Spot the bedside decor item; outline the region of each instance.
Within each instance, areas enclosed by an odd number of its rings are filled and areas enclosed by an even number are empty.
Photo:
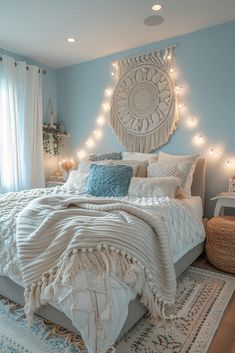
[[[219,269],[228,272],[235,274],[235,217],[231,216],[225,217],[215,217],[207,222],[206,231],[206,252],[209,262]]]
[[[163,50],[159,50],[149,53],[117,61],[118,69],[118,81],[112,99],[111,105],[110,122],[111,126],[121,142],[129,151],[140,152],[149,152],[165,144],[169,139],[175,129],[178,120],[177,101],[177,93],[171,76],[169,71],[172,57],[172,47]]]
[[[216,204],[214,212],[214,217],[221,216],[223,216],[225,207],[235,208],[235,193],[234,193],[225,192],[221,193],[210,199],[212,200],[216,200]]]
[[[229,193],[234,193],[235,195],[235,176],[234,176],[230,178],[229,179],[229,191],[228,189]]]
[[[66,181],[68,177],[69,173],[70,170],[73,169],[75,164],[73,160],[71,158],[70,160],[66,160],[61,162],[61,167],[66,171],[63,174],[63,180]]]

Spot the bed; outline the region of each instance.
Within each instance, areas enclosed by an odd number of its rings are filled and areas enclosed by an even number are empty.
[[[202,219],[203,214],[203,210],[205,187],[205,160],[199,159],[196,166],[193,178],[192,189],[192,197],[186,198],[180,201],[184,206],[195,218]],[[174,268],[177,277],[204,251],[204,235],[202,234],[197,239],[186,247],[177,250],[174,255]],[[5,276],[0,276],[0,294],[12,300],[17,303],[24,305],[25,304],[24,295],[24,289],[21,282]],[[68,317],[62,312],[60,307],[52,303],[42,307],[36,312],[41,316],[54,322],[66,328],[71,331],[77,331]],[[129,302],[128,313],[127,317],[123,326],[119,333],[119,337],[129,330],[144,314],[146,312],[146,308],[142,305],[137,297]]]

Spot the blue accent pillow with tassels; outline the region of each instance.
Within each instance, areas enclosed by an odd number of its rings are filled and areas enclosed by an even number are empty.
[[[92,164],[90,167],[89,175],[87,183],[87,188],[86,192],[91,195],[99,197],[122,197],[127,195],[130,182],[131,178],[133,175],[133,171],[132,167],[123,165],[114,165],[116,166],[108,165],[100,165]]]

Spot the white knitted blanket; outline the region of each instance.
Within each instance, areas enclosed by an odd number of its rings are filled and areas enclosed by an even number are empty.
[[[33,200],[18,216],[17,229],[17,244],[20,266],[26,288],[25,295],[26,304],[25,309],[26,314],[29,319],[34,311],[49,300],[55,300],[62,283],[71,284],[78,272],[87,268],[102,276],[113,274],[139,294],[143,303],[148,309],[154,318],[165,316],[165,310],[166,306],[173,304],[176,287],[176,280],[171,250],[169,243],[169,234],[167,226],[162,216],[145,211],[119,200],[91,199],[61,195],[52,195]]]

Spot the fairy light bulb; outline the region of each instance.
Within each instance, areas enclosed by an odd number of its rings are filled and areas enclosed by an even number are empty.
[[[77,153],[79,160],[81,160],[85,158],[87,154],[85,150],[81,150],[77,152]]]
[[[109,111],[110,107],[109,103],[103,103],[102,107],[104,112],[105,112]]]
[[[226,166],[227,168],[231,167],[231,163],[229,159],[226,163]]]
[[[103,133],[101,129],[96,129],[98,130],[94,130],[93,132],[96,139],[99,140],[103,135]]]
[[[214,155],[215,151],[214,148],[211,148],[209,152],[210,157],[211,156]]]
[[[194,117],[191,117],[187,119],[186,122],[187,127],[191,129],[196,127],[198,123],[198,119]]]
[[[89,138],[86,143],[86,144],[88,148],[92,148],[95,144],[94,140],[91,138]]]
[[[172,58],[171,54],[170,56],[169,54],[167,57],[167,61],[168,59],[170,61]]]
[[[111,97],[113,93],[113,90],[111,88],[107,88],[105,91],[105,96],[107,97]]]
[[[179,86],[175,86],[175,93],[178,94],[180,93],[181,87]]]
[[[194,144],[198,146],[200,146],[205,143],[203,135],[199,134],[195,136],[193,140]]]
[[[179,103],[178,106],[179,109],[183,109],[186,105],[182,103]]]
[[[96,121],[99,126],[100,124],[100,126],[104,125],[105,121],[105,119],[103,115],[99,115]]]

